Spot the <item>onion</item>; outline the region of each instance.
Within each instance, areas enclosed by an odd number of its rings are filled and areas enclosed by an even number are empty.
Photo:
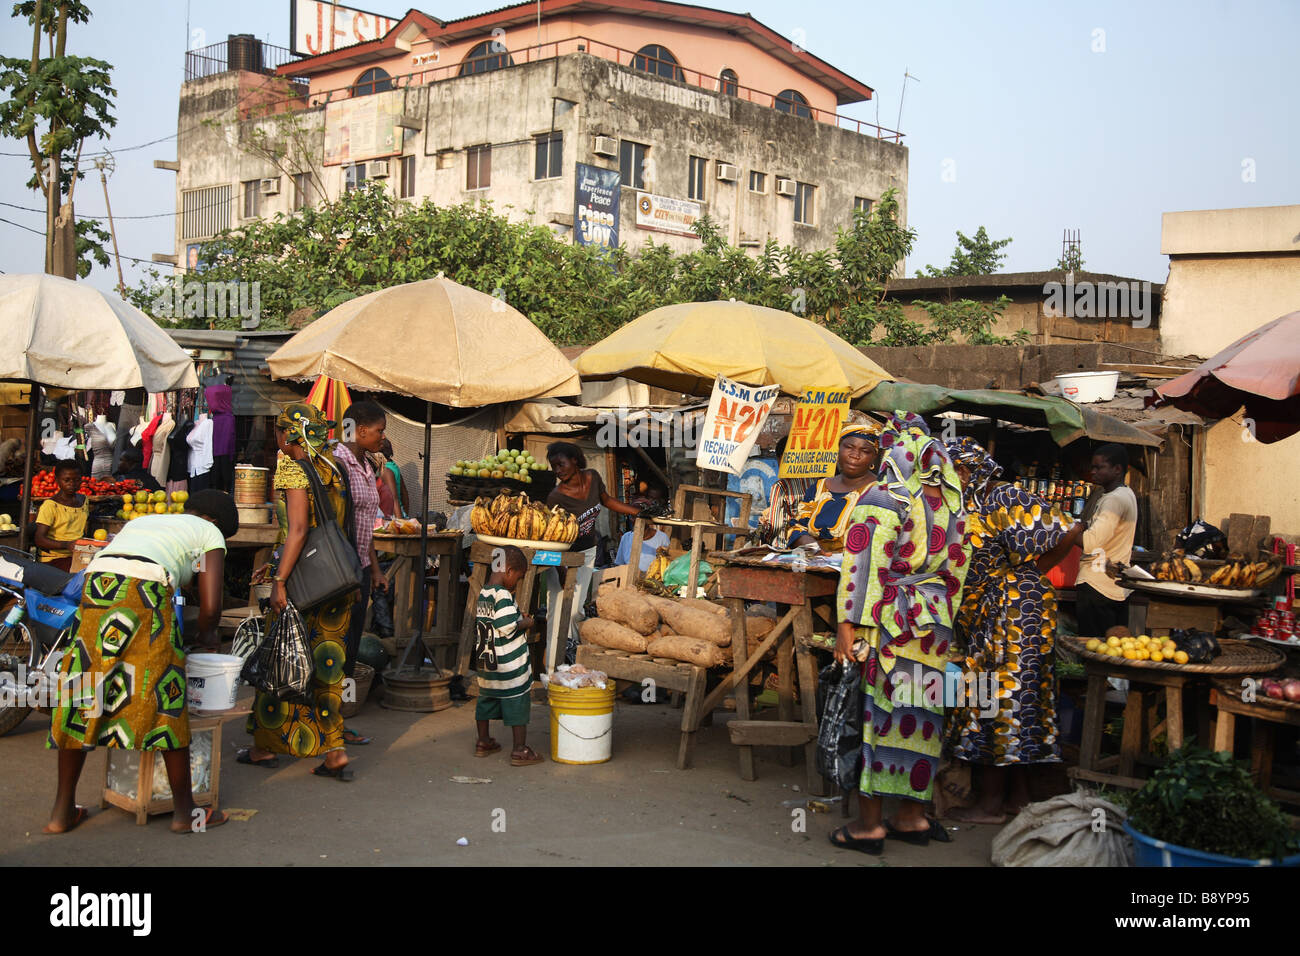
[[[1274,699],[1284,699],[1285,695],[1282,685],[1275,682],[1270,682],[1270,686],[1265,686],[1265,692],[1268,697]]]
[[[1286,700],[1292,702],[1300,702],[1300,680],[1292,679],[1283,682],[1282,689]]]

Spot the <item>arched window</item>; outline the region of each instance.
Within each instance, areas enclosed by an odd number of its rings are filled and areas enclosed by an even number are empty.
[[[394,87],[389,75],[383,69],[373,68],[364,72],[359,78],[353,88],[353,96],[360,96],[389,91]]]
[[[805,97],[795,90],[787,89],[776,96],[774,105],[777,110],[806,118],[811,118],[811,109]]]
[[[468,54],[460,67],[459,74],[462,76],[488,72],[514,65],[513,60],[505,46],[497,38],[477,44]]]
[[[636,69],[666,78],[684,81],[684,75],[674,55],[666,48],[657,44],[652,44],[642,47],[634,56],[632,65]]]
[[[738,76],[736,72],[730,69],[724,69],[720,75],[720,91],[727,95],[735,96],[738,92]]]

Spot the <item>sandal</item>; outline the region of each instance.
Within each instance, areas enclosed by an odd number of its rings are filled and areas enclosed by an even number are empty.
[[[884,825],[887,832],[885,837],[918,846],[927,846],[931,839],[933,827],[932,823],[928,825],[927,829],[918,831],[897,829],[890,820],[885,820]]]
[[[829,835],[830,842],[838,848],[849,849],[875,856],[883,853],[884,845],[884,838],[857,838],[852,836],[847,825],[832,831]]]
[[[88,818],[89,814],[88,808],[81,806],[76,806],[74,816],[72,820],[64,829],[58,830],[50,830],[48,825],[44,828],[42,832],[48,835],[58,835],[68,833],[75,829]]]
[[[543,757],[535,752],[531,747],[525,746],[520,750],[511,752],[511,765],[517,767],[532,765],[540,763],[544,761]]]
[[[204,832],[209,829],[216,828],[230,821],[230,817],[228,813],[210,808],[203,808],[204,816],[201,827],[190,825],[178,830],[173,828],[172,833],[183,834],[195,832]]]
[[[502,749],[501,744],[490,738],[486,743],[482,741],[476,742],[474,757],[486,757]]]
[[[320,764],[311,771],[313,775],[330,778],[334,778],[342,782],[351,782],[354,778],[354,773],[347,765],[333,770],[324,764]]]
[[[363,736],[350,729],[345,727],[343,730],[344,742],[349,745],[367,745],[372,742],[372,738]]]
[[[236,758],[237,763],[261,767],[267,769],[275,769],[279,767],[279,760],[277,755],[256,760],[251,757],[251,749],[247,748],[243,748],[238,751]]]

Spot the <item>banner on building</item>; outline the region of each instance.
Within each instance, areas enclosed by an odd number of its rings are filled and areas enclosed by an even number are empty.
[[[619,217],[620,173],[616,170],[611,170],[576,162],[575,170],[574,242],[583,245],[598,245],[610,250],[619,244]]]
[[[291,52],[301,56],[312,56],[349,46],[382,38],[399,20],[352,8],[337,5],[326,0],[290,0],[291,32]]]
[[[639,192],[637,196],[636,213],[636,228],[645,230],[692,237],[696,236],[691,226],[701,217],[701,208],[699,203]]]
[[[778,385],[754,387],[717,375],[697,448],[697,466],[741,475],[763,424],[780,390]]]
[[[393,93],[381,93],[328,103],[325,108],[324,165],[346,165],[366,160],[396,155],[401,152],[401,130],[398,124],[402,113],[403,93],[398,91]]]
[[[838,457],[838,434],[848,412],[851,389],[811,388],[806,390],[794,410],[779,471],[779,478],[824,478],[834,475]]]

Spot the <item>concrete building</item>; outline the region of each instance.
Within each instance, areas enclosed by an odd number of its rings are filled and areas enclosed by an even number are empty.
[[[869,208],[889,188],[897,189],[905,220],[908,152],[897,133],[838,115],[839,107],[871,99],[872,90],[746,15],[654,0],[541,0],[446,23],[412,10],[380,37],[300,59],[245,36],[187,55],[187,78],[181,89],[177,162],[173,163],[178,209],[175,256],[183,267],[197,243],[239,223],[292,211],[378,178],[398,198],[447,205],[485,198],[498,209],[589,243],[604,238],[600,214],[574,232],[575,194],[593,179],[589,168],[579,181],[578,163],[617,178],[618,245],[636,249],[649,237],[682,250],[699,247],[689,223],[707,213],[738,246],[758,247],[769,238],[806,249],[825,248],[859,208]],[[319,49],[310,36],[302,48]]]

